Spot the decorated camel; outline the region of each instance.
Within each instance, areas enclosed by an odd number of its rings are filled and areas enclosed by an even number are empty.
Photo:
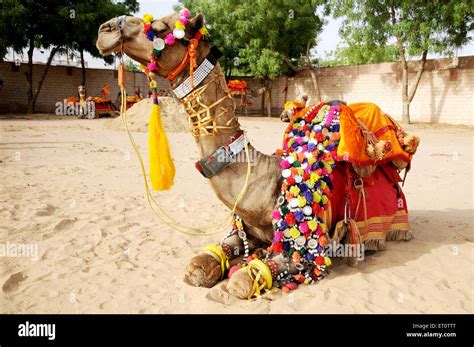
[[[168,79],[175,95],[183,104],[188,115],[189,124],[202,158],[195,166],[209,181],[218,198],[231,210],[237,200],[233,228],[227,237],[218,244],[206,246],[202,253],[192,258],[187,268],[185,278],[193,286],[212,287],[227,276],[229,280],[227,286],[229,293],[241,298],[252,298],[273,287],[280,287],[287,291],[303,283],[317,282],[325,277],[333,256],[349,256],[333,252],[337,246],[345,244],[362,247],[362,251],[383,249],[386,240],[409,240],[413,236],[408,224],[408,217],[405,199],[399,185],[399,170],[408,169],[419,139],[405,133],[398,124],[373,104],[364,103],[348,105],[340,101],[322,102],[297,111],[285,132],[282,147],[272,155],[263,154],[255,149],[241,128],[234,111],[235,105],[217,60],[219,53],[210,43],[202,15],[191,16],[188,9],[156,20],[147,14],[143,19],[127,16],[112,19],[100,26],[97,46],[103,56],[120,51],[145,66],[145,72],[152,78],[157,75]],[[237,154],[253,152],[250,175],[248,161],[234,161]],[[245,194],[239,198],[242,186],[246,186]]]

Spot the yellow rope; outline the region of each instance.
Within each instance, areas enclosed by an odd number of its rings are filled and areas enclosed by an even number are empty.
[[[221,226],[225,223],[230,226],[238,204],[247,190],[251,169],[249,151],[245,132],[243,133],[244,139],[244,146],[247,162],[247,169],[245,183],[237,198],[229,215],[221,222],[201,227],[189,227],[181,224],[169,215],[166,212],[157,202],[151,193],[148,182],[144,163],[135,140],[128,127],[128,123],[126,117],[126,91],[124,87],[121,87],[121,104],[120,115],[130,141],[135,152],[139,160],[140,167],[143,175],[148,205],[159,220],[181,233],[192,236],[209,236],[218,234],[222,231],[208,233],[192,232],[188,230],[197,231],[202,231]],[[159,214],[162,213],[168,220]],[[160,213],[154,209],[157,208],[160,212]]]
[[[248,299],[251,299],[253,297],[259,297],[264,293],[271,289],[273,284],[272,279],[271,271],[266,264],[259,259],[253,259],[248,265],[247,270],[250,277],[253,281],[253,285],[251,290],[248,295]]]

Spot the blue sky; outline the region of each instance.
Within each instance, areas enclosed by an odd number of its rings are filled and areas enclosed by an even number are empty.
[[[326,53],[335,49],[337,45],[341,40],[338,32],[341,21],[341,19],[333,19],[329,17],[321,35],[318,40],[318,44],[316,48],[316,55],[321,58],[323,58],[328,55]],[[141,17],[145,14],[149,13],[156,17],[159,17],[167,15],[173,12],[173,6],[178,3],[178,1],[154,0],[139,0],[140,6],[140,10],[134,15]],[[113,66],[106,66],[101,59],[92,58],[89,54],[86,54],[85,59],[88,63],[88,67],[92,67],[99,68],[104,67],[113,68]],[[459,56],[474,55],[474,44],[471,42],[468,46],[464,47],[457,52]],[[36,49],[33,60],[45,62],[47,59],[48,50],[42,53]],[[12,54],[8,54],[6,59],[12,59]],[[26,54],[22,57],[26,60]],[[429,56],[429,58],[433,58],[437,56]]]

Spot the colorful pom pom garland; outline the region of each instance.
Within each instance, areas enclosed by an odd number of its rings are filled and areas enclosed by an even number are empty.
[[[294,262],[299,270],[299,274],[295,276],[287,273],[282,273],[277,276],[278,285],[289,290],[299,283],[311,283],[324,278],[327,274],[326,268],[331,264],[331,260],[325,254],[326,247],[329,242],[328,231],[324,219],[326,210],[330,208],[329,203],[330,192],[333,187],[331,182],[332,176],[331,172],[335,166],[335,156],[340,137],[339,132],[339,120],[340,108],[336,106],[331,106],[321,103],[312,107],[306,112],[297,114],[285,132],[284,138],[283,149],[276,153],[282,157],[280,164],[283,180],[280,197],[278,200],[279,206],[272,214],[275,233],[270,250],[271,254],[283,253]]]
[[[178,39],[184,46],[188,46],[191,41],[185,38],[185,33],[186,27],[192,15],[188,9],[182,9],[179,18],[175,23],[174,29],[163,38],[156,36],[152,28],[152,23],[154,19],[151,14],[145,14],[143,18],[144,24],[144,33],[148,40],[153,41],[153,47],[150,62],[146,67],[147,72],[153,72],[157,70],[157,59],[161,56],[166,45],[171,46],[175,44]],[[202,26],[194,38],[198,40],[203,36],[208,35],[207,27]]]

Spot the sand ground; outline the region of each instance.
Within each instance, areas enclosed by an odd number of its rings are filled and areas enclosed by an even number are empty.
[[[229,299],[219,286],[211,290],[191,287],[182,280],[187,261],[206,244],[219,240],[224,234],[211,237],[191,237],[182,235],[159,222],[147,207],[138,162],[124,133],[105,127],[107,120],[19,120],[0,120],[0,241],[5,245],[33,244],[37,249],[37,258],[13,256],[13,251],[0,259],[0,313],[327,313],[473,313],[474,226],[473,215],[473,129],[423,125],[410,126],[407,130],[418,134],[422,141],[404,188],[410,212],[410,222],[417,238],[408,242],[388,242],[386,250],[369,256],[357,269],[337,264],[327,279],[313,286],[303,286],[289,295],[276,293],[271,300],[241,301]],[[178,172],[172,191],[154,194],[164,208],[177,219],[187,224],[200,225],[222,219],[228,212],[215,196],[208,184],[192,166],[199,155],[190,133],[168,133]],[[253,118],[241,120],[255,146],[265,153],[270,153],[279,146],[285,125],[277,120]],[[146,155],[146,133],[135,133],[142,152]]]

